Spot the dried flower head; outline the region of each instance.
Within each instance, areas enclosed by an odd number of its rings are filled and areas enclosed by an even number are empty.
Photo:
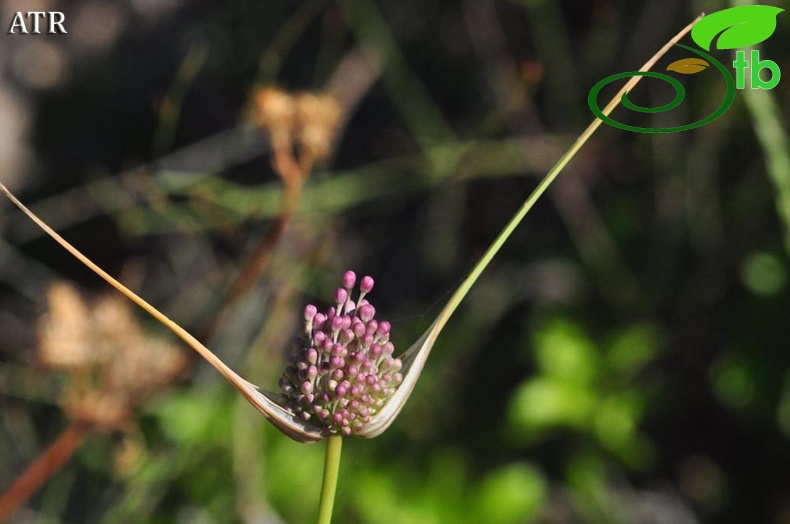
[[[288,177],[290,173],[282,173],[292,166],[299,170],[299,179],[305,179],[316,161],[329,158],[342,115],[342,109],[335,97],[328,94],[317,94],[305,92],[291,94],[278,88],[269,86],[255,90],[250,98],[255,121],[270,136],[275,159],[275,168],[281,176]]]
[[[91,336],[91,326],[90,311],[72,286],[64,283],[55,283],[47,290],[48,315],[39,323],[38,336],[39,340],[38,355],[42,364],[55,369],[72,369],[95,362],[97,355],[90,351],[90,346],[87,342]]]
[[[140,404],[151,392],[173,381],[186,367],[186,356],[171,344],[148,336],[140,328],[126,301],[115,295],[104,295],[90,308],[71,285],[63,283],[52,284],[47,294],[48,312],[39,323],[39,358],[44,365],[68,373],[69,381],[61,399],[64,411],[72,418],[107,431],[122,428],[130,419],[133,408]]]
[[[335,305],[322,313],[312,304],[305,308],[305,330],[303,346],[291,359],[280,380],[280,386],[285,406],[303,420],[324,429],[327,433],[347,436],[360,432],[392,396],[403,379],[401,373],[402,361],[393,357],[394,346],[389,339],[391,326],[389,322],[375,320],[375,307],[364,297],[373,289],[374,281],[367,275],[361,280],[359,297],[355,302],[352,295],[356,280],[356,273],[349,271],[344,274],[343,285],[335,292]]]
[[[295,121],[295,106],[292,96],[286,92],[276,87],[265,87],[255,91],[252,96],[252,105],[257,123],[271,134],[273,139],[278,145],[285,144],[290,144]]]
[[[296,121],[298,125],[297,136],[301,151],[301,164],[309,166],[316,161],[328,158],[339,125],[341,114],[341,109],[336,99],[331,95],[323,94],[301,93],[296,96],[294,100],[296,111]]]

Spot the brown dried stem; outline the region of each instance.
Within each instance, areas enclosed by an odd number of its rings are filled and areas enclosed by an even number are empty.
[[[300,200],[305,181],[309,175],[309,171],[303,173],[293,158],[290,143],[276,144],[273,136],[273,163],[275,170],[280,176],[283,182],[283,191],[279,213],[259,244],[253,252],[231,286],[227,296],[217,313],[211,318],[199,337],[205,340],[211,337],[216,329],[231,311],[233,306],[242,298],[264,272],[278,243]]]
[[[80,447],[89,429],[89,425],[80,421],[73,421],[58,437],[16,480],[0,497],[0,522],[6,522],[26,500],[42,486],[44,482],[59,470],[73,455]]]

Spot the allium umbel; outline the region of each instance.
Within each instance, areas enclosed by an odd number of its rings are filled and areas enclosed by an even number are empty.
[[[352,435],[362,430],[393,395],[403,379],[401,373],[402,361],[393,357],[394,347],[389,339],[391,326],[389,322],[375,320],[376,309],[365,297],[373,289],[374,281],[369,275],[361,279],[357,301],[352,296],[357,277],[353,271],[344,273],[343,284],[335,293],[335,305],[322,313],[313,304],[304,308],[305,328],[302,348],[290,360],[279,383],[285,406],[304,421],[322,428],[330,434]]]

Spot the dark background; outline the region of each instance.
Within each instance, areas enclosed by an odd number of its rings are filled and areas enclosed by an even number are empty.
[[[276,216],[282,184],[270,164],[268,140],[252,125],[248,101],[258,85],[336,94],[348,110],[333,157],[316,169],[263,277],[208,341],[208,345],[247,379],[273,390],[306,302],[328,303],[344,269],[375,276],[372,302],[392,322],[395,348],[406,349],[430,323],[448,297],[547,171],[592,119],[586,99],[591,86],[608,75],[636,69],[696,15],[730,7],[719,1],[524,0],[251,2],[41,1],[34,9],[64,12],[68,35],[6,35],[0,36],[0,178],[76,246],[192,332],[199,332],[224,300],[227,288]],[[788,256],[790,180],[786,128],[790,82],[766,92],[737,91],[733,107],[709,125],[677,134],[638,134],[603,125],[506,243],[440,336],[414,395],[395,424],[376,440],[350,439],[344,448],[336,522],[790,523],[790,384]],[[20,522],[308,522],[315,518],[324,445],[297,445],[271,427],[206,364],[195,361],[184,378],[140,407],[135,422],[136,459],[126,469],[113,465],[129,434],[95,432],[14,518]],[[68,280],[93,297],[108,289],[6,202],[0,258],[0,489],[8,485],[69,423],[57,404],[62,380],[36,363],[36,320],[45,310],[44,290],[55,280]],[[633,126],[661,127],[699,120],[724,97],[723,80],[710,70],[684,79],[688,100],[671,113],[652,116],[614,113]],[[790,72],[790,23],[785,12],[760,54]],[[673,94],[657,81],[639,86],[633,100],[652,106],[664,105]],[[32,2],[3,1],[2,26]],[[673,48],[655,70],[687,55]],[[759,117],[760,106],[779,120],[775,128]],[[143,326],[164,337],[163,330],[141,314]],[[731,51],[713,51],[728,66]]]

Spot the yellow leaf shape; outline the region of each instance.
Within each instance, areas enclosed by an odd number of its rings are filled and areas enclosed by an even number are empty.
[[[667,71],[673,71],[682,74],[694,74],[704,70],[710,65],[708,62],[700,58],[693,57],[689,58],[681,59],[672,63],[667,66]]]

